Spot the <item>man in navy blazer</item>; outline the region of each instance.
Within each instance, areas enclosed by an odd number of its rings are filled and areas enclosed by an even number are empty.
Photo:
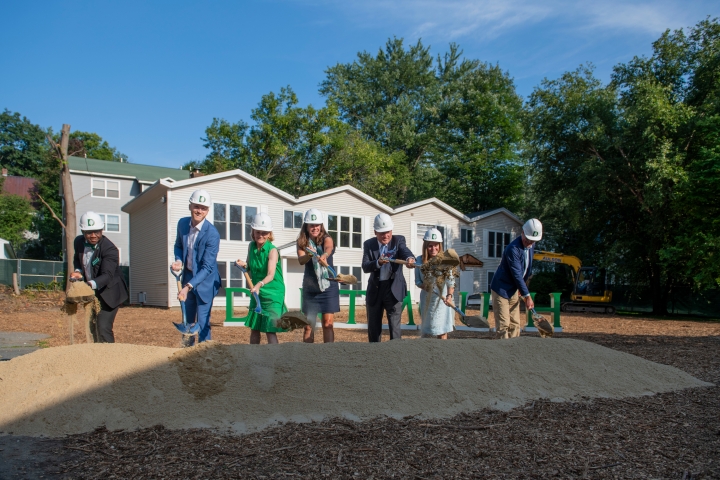
[[[191,195],[189,208],[191,216],[180,219],[177,226],[177,234],[174,249],[175,261],[172,265],[172,269],[176,272],[182,270],[182,280],[183,288],[178,294],[178,300],[185,301],[185,310],[188,323],[198,322],[200,328],[197,341],[202,342],[211,339],[210,320],[213,301],[221,285],[221,280],[217,267],[217,257],[219,249],[220,237],[216,227],[206,220],[211,202],[210,196],[206,190],[197,190]]]
[[[523,297],[527,309],[534,309],[534,303],[528,291],[527,280],[531,274],[535,242],[539,241],[542,237],[542,225],[538,219],[530,219],[524,225],[521,235],[511,242],[505,249],[500,263],[491,283],[492,304],[498,338],[506,339],[520,336],[521,327],[519,301],[519,296]]]
[[[402,269],[402,265],[389,262],[388,258],[396,258],[402,260],[407,260],[409,268],[414,268],[414,255],[406,246],[406,242],[404,236],[392,236],[393,222],[388,214],[380,214],[375,217],[374,224],[375,238],[364,241],[362,267],[363,271],[370,274],[367,287],[366,304],[369,342],[381,342],[383,311],[387,314],[390,336],[391,340],[401,339],[401,320],[402,304],[407,292],[407,287]]]

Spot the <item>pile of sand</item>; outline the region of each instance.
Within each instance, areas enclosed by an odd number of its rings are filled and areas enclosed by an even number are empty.
[[[211,342],[186,350],[122,344],[85,344],[41,350],[0,364],[0,432],[28,435],[58,435],[86,432],[104,424],[108,429],[134,429],[161,424],[169,428],[208,427],[227,427],[241,433],[281,422],[318,420],[336,415],[358,420],[384,415],[399,417],[410,415],[435,418],[486,408],[508,409],[538,398],[565,400],[587,397],[628,397],[708,385],[679,370],[590,343],[566,339],[522,338],[510,341],[457,340],[453,341],[422,340],[386,342],[379,344],[343,343],[311,345],[292,343],[277,345],[222,345]]]

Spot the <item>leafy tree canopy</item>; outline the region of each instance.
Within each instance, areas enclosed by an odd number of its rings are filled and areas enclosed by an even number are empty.
[[[36,178],[42,170],[47,153],[46,131],[18,113],[5,109],[0,115],[0,166],[7,168],[10,175],[22,176]]]
[[[692,280],[696,286],[716,285],[720,276],[717,259],[719,230],[715,215],[720,184],[720,162],[717,155],[718,109],[717,95],[720,66],[718,60],[718,23],[710,20],[701,23],[686,36],[682,30],[667,32],[654,44],[652,58],[637,58],[615,67],[612,83],[603,86],[593,75],[591,67],[582,67],[555,80],[546,80],[532,94],[527,105],[528,156],[532,166],[532,214],[549,219],[553,239],[562,251],[578,254],[586,261],[612,267],[615,273],[631,283],[649,285],[653,292],[653,311],[659,314],[666,313],[668,295],[672,287]]]
[[[70,139],[68,147],[68,154],[72,156],[86,156],[90,158],[109,161],[124,162],[128,162],[128,156],[118,151],[115,147],[111,147],[108,142],[96,133],[77,131],[70,132]]]

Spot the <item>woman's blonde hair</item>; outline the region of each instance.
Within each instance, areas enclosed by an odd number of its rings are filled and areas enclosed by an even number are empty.
[[[436,243],[440,244],[440,250],[438,251],[438,255],[441,255],[444,251],[442,247],[442,243],[440,242],[423,241],[422,252],[422,260],[423,264],[427,263],[430,257],[429,258],[428,252],[428,248],[431,243]]]
[[[274,236],[272,231],[271,231],[268,236],[268,241],[270,241],[270,242],[274,241]],[[255,234],[256,230],[254,228],[252,229],[251,230],[251,237],[254,242],[255,240]]]
[[[303,223],[301,230],[297,238],[297,248],[303,250],[308,247],[309,243],[310,235],[308,231],[308,223]],[[320,244],[321,248],[325,240],[329,235],[325,228],[323,224],[320,224],[321,228],[320,237],[319,241],[315,244]]]

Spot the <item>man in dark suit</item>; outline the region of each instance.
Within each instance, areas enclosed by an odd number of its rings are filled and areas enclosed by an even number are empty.
[[[182,277],[183,288],[178,294],[178,300],[185,302],[185,312],[188,323],[193,323],[197,321],[200,327],[198,338],[199,342],[211,340],[210,316],[214,299],[221,285],[221,278],[217,268],[217,258],[220,242],[220,237],[216,227],[205,219],[209,212],[211,201],[209,193],[204,190],[197,190],[191,195],[189,208],[191,216],[180,219],[177,226],[177,234],[174,249],[175,261],[171,266],[174,271],[183,270]]]
[[[405,237],[392,235],[393,223],[389,215],[381,213],[375,217],[374,224],[375,238],[364,241],[362,266],[363,272],[371,274],[367,285],[366,304],[369,342],[381,342],[383,312],[387,314],[390,336],[391,340],[401,339],[401,319],[402,303],[407,293],[407,285],[403,274],[402,265],[389,262],[390,257],[408,261],[408,268],[414,268],[414,255],[406,246]]]
[[[542,225],[538,219],[530,219],[524,224],[522,233],[505,248],[500,264],[493,278],[491,289],[493,312],[495,319],[497,337],[503,339],[519,337],[521,328],[519,296],[522,296],[528,310],[534,308],[534,303],[528,291],[527,280],[531,274],[534,251],[534,243],[542,239]]]
[[[107,238],[103,236],[104,222],[101,216],[94,212],[90,211],[81,216],[80,223],[80,228],[83,234],[76,237],[74,241],[75,254],[73,260],[74,271],[71,275],[71,279],[78,280],[84,279],[93,290],[101,305],[101,310],[98,314],[95,323],[91,324],[91,329],[95,343],[115,343],[113,325],[119,306],[128,299],[128,290],[119,265],[119,253],[117,247]]]

